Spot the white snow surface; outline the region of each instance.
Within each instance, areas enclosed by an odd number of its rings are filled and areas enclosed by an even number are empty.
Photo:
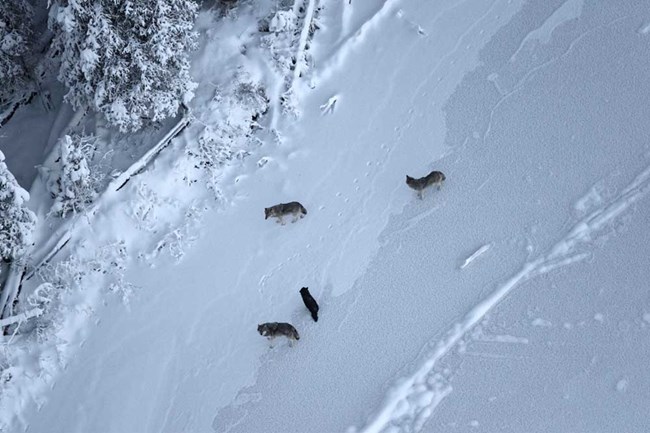
[[[224,168],[218,203],[199,183],[187,182],[184,147],[197,137],[197,127],[188,127],[143,173],[123,186],[124,195],[106,194],[87,219],[78,221],[65,249],[66,257],[89,257],[116,243],[125,249],[123,284],[115,295],[103,289],[99,280],[69,295],[62,303],[69,313],[46,357],[60,362],[37,378],[20,375],[2,397],[7,431],[50,432],[446,432],[647,431],[650,421],[649,269],[650,161],[650,46],[643,30],[650,19],[644,0],[612,2],[495,0],[487,1],[308,1],[303,3],[308,14],[318,13],[319,27],[310,46],[314,69],[289,77],[301,117],[279,113],[278,101],[271,101],[275,129],[251,155]],[[209,93],[224,66],[238,61],[276,90],[283,79],[264,66],[262,49],[240,54],[239,45],[252,23],[243,13],[222,25],[207,11],[200,16],[201,46],[192,67],[199,89],[191,107],[196,118],[207,122]],[[256,331],[257,323],[290,321],[302,336],[293,348],[281,342],[272,347]],[[282,226],[264,218],[264,207],[296,200],[309,210],[305,218]],[[405,174],[420,178],[434,169],[447,174],[441,190],[427,190],[422,201],[404,183]],[[313,322],[297,291],[306,285],[320,304],[319,322]],[[298,49],[307,49],[303,27]]]

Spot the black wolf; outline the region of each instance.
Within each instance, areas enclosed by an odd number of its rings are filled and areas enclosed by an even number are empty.
[[[308,287],[303,287],[300,291],[301,296],[304,303],[307,308],[310,312],[313,319],[316,323],[318,320],[318,315],[319,307],[316,301],[310,293]]]

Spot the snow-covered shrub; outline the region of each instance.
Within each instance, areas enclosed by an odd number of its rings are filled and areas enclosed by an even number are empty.
[[[278,95],[284,113],[298,117],[300,113],[296,96],[293,88],[294,80],[310,69],[312,60],[309,50],[314,32],[318,28],[317,17],[321,7],[316,7],[312,14],[308,14],[306,5],[299,7],[296,12],[293,5],[285,4],[284,6],[280,5],[278,10],[269,18],[265,19],[260,26],[260,30],[269,33],[261,38],[261,45],[267,49],[270,55],[272,64],[284,79],[285,84],[282,94]],[[304,38],[302,32],[306,32]]]
[[[274,64],[278,71],[285,76],[289,77],[289,72],[294,70],[296,63],[295,52],[300,32],[299,25],[299,20],[293,10],[279,10],[272,16],[268,23],[268,34],[262,37],[261,42],[263,47],[268,49]]]
[[[216,0],[215,5],[219,12],[221,16],[228,16],[232,18],[236,18],[235,12],[238,0]]]
[[[72,255],[65,260],[51,264],[45,264],[37,271],[37,277],[43,283],[27,299],[27,304],[31,307],[42,308],[45,313],[37,320],[53,323],[57,323],[65,319],[58,314],[64,296],[73,292],[84,292],[91,283],[95,288],[98,284],[110,292],[119,294],[125,303],[128,303],[128,297],[132,294],[134,286],[126,281],[124,277],[128,255],[126,244],[121,241],[106,244],[96,249],[87,256]]]
[[[58,216],[64,217],[70,212],[76,213],[85,209],[87,205],[93,202],[97,195],[99,186],[103,177],[101,173],[89,167],[89,162],[92,161],[95,150],[95,137],[70,136],[66,134],[59,142],[60,156],[55,167],[49,170],[49,178],[47,182],[47,187],[54,201],[51,212]]]
[[[0,109],[13,100],[19,100],[30,90],[31,86],[23,56],[28,52],[33,11],[29,4],[24,0],[6,0],[0,2],[0,84]]]
[[[15,178],[9,170],[4,161],[4,155],[0,150],[0,260],[5,261],[12,261],[24,253],[26,249],[31,243],[32,232],[36,222],[36,217],[34,213],[26,207],[26,203],[29,199],[29,194],[22,188],[18,184]]]
[[[181,223],[175,225],[165,232],[162,235],[151,251],[147,253],[143,253],[138,256],[140,260],[143,260],[152,267],[160,261],[156,259],[164,252],[177,263],[184,257],[187,248],[188,250],[197,238],[196,233],[200,231],[203,215],[206,208],[197,202],[195,202],[183,211],[177,207],[176,211],[182,211]]]
[[[30,315],[29,319],[13,324],[0,352],[0,431],[11,431],[10,426],[26,405],[43,404],[42,396],[53,384],[53,379],[70,360],[72,342],[78,337],[78,333],[95,313],[95,308],[102,292],[108,291],[122,297],[123,302],[128,303],[128,297],[135,287],[124,281],[124,271],[129,255],[123,242],[113,242],[92,249],[79,246],[86,254],[81,255],[75,254],[61,261],[46,264],[38,269],[35,279],[40,285],[19,304],[24,310],[15,313]]]
[[[51,10],[50,25],[55,34],[53,48],[61,53],[59,80],[68,86],[67,101],[77,108],[89,108],[103,114],[109,122],[124,131],[135,131],[148,122],[155,122],[176,114],[182,104],[190,101],[196,86],[190,79],[188,53],[195,48],[197,36],[192,30],[198,7],[194,0],[132,0],[118,1],[110,0],[76,1],[57,0]]]
[[[245,158],[250,152],[250,148],[258,142],[253,132],[260,127],[258,121],[268,110],[269,101],[261,84],[254,81],[246,74],[239,74],[229,88],[218,87],[213,98],[210,103],[210,111],[215,117],[215,121],[208,123],[196,142],[187,147],[187,152],[196,168],[205,169],[208,178],[207,183],[208,188],[214,191],[216,196],[220,196],[218,182],[222,167],[229,161]]]

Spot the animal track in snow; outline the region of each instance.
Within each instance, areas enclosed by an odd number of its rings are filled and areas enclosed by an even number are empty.
[[[400,8],[396,13],[396,17],[403,20],[409,27],[411,29],[417,32],[419,36],[424,37],[428,36],[427,32],[419,25],[413,21],[406,17],[404,11]]]
[[[336,104],[339,98],[338,94],[334,96],[330,97],[326,103],[320,106],[321,111],[322,115],[329,114],[333,114],[335,109]]]

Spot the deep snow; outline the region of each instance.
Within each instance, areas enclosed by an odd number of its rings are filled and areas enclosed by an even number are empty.
[[[69,336],[70,362],[14,425],[32,431],[100,432],[491,431],[645,431],[650,423],[647,367],[650,302],[648,295],[648,196],[650,188],[649,59],[648,13],[642,0],[593,5],[583,1],[404,2],[353,2],[321,2],[320,27],[311,46],[315,69],[293,84],[303,116],[298,120],[275,113],[280,140],[269,140],[241,163],[226,170],[222,179],[224,206],[205,204],[195,186],[184,186],[175,162],[193,131],[185,132],[142,176],[127,185],[129,200],[115,199],[79,235],[79,247],[90,248],[122,238],[147,252],[127,264],[126,279],[136,286],[126,309],[119,297],[99,296],[80,332]],[[191,224],[176,231],[177,250],[170,241],[151,251],[146,223],[182,215],[194,203]],[[282,343],[272,349],[254,330],[263,321],[292,321],[302,336],[293,349]],[[310,211],[302,221],[284,226],[263,219],[263,207],[299,199]],[[404,184],[404,175],[421,176],[435,168],[448,177],[441,191],[427,191],[422,202]],[[307,285],[321,304],[319,323],[312,322],[297,291]],[[166,194],[182,196],[177,205],[161,198],[140,220],[138,194],[149,200]],[[210,68],[210,41],[195,64],[202,74]],[[172,221],[164,230],[175,233]]]

